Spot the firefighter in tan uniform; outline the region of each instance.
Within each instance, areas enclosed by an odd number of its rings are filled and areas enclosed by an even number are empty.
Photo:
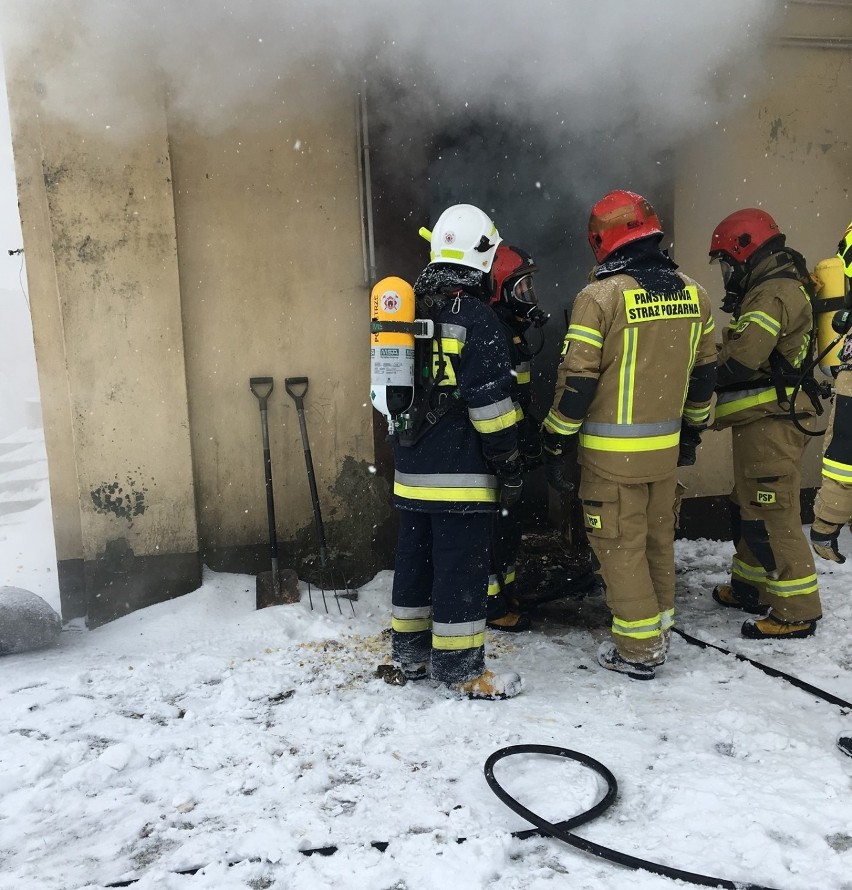
[[[815,503],[814,512],[815,517],[810,536],[815,552],[821,557],[838,563],[845,563],[845,557],[838,551],[838,537],[842,526],[852,518],[852,334],[848,334],[841,349],[840,364],[835,384],[835,398],[826,439],[822,465],[822,484]],[[838,255],[843,260],[848,294],[852,280],[852,222],[838,246]]]
[[[714,429],[732,428],[734,489],[731,495],[733,536],[736,549],[731,568],[731,583],[714,588],[713,597],[720,604],[763,616],[746,620],[741,635],[753,639],[801,638],[813,635],[821,610],[814,562],[802,529],[800,510],[801,461],[809,437],[791,421],[789,400],[802,366],[811,353],[813,319],[804,257],[785,246],[785,238],[770,215],[759,209],[745,209],[729,215],[714,229],[709,253],[712,261],[719,261],[727,294],[722,309],[733,314],[720,348]],[[814,417],[815,407],[802,390],[794,407],[800,423]]]
[[[597,261],[592,282],[576,296],[559,368],[554,403],[543,424],[545,459],[549,481],[557,490],[566,488],[564,455],[577,447],[581,470],[580,497],[586,530],[606,586],[606,598],[612,614],[611,641],[601,645],[597,659],[602,666],[637,679],[651,679],[665,659],[674,619],[675,593],[674,554],[676,467],[694,462],[701,431],[706,426],[715,379],[714,326],[707,294],[695,281],[676,271],[677,265],[658,248],[663,234],[656,212],[643,197],[627,191],[612,191],[593,207],[589,223],[589,240]]]
[[[843,564],[847,558],[838,550],[838,537],[842,526],[852,518],[852,334],[847,334],[840,355],[840,364],[835,383],[835,399],[826,440],[822,469],[822,484],[815,503],[814,512],[815,518],[809,534],[813,548],[821,558]],[[852,287],[852,221],[838,246],[838,256],[843,260],[846,282],[847,301]],[[852,732],[844,732],[837,739],[838,746],[843,753],[852,756]]]

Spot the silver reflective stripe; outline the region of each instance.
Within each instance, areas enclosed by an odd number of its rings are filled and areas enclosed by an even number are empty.
[[[509,414],[514,414],[515,408],[511,398],[504,398],[498,402],[480,407],[468,407],[468,414],[472,420],[489,420]]]
[[[429,618],[431,615],[431,606],[419,607],[412,607],[392,606],[392,616],[404,620],[409,620],[423,618]]]
[[[486,474],[411,474],[395,471],[395,481],[411,487],[433,488],[437,487],[444,488],[497,488],[496,476]]]
[[[680,430],[682,423],[679,419],[657,423],[641,423],[629,424],[585,422],[582,428],[583,433],[602,437],[621,438],[642,438],[651,436],[671,434]]]
[[[722,404],[742,399],[755,397],[770,391],[774,391],[772,387],[761,387],[758,388],[728,392],[722,392],[717,395],[717,404]]]
[[[458,637],[473,636],[477,634],[484,633],[486,626],[486,622],[484,618],[483,620],[459,623],[441,623],[433,622],[432,630],[433,635],[447,637]]]
[[[462,343],[466,342],[467,329],[463,326],[450,323],[441,323],[441,337],[443,338],[454,339]]]
[[[531,362],[529,361],[519,362],[515,367],[516,374],[529,373],[531,372]]]

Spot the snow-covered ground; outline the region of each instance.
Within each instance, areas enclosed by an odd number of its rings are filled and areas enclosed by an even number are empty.
[[[206,572],[200,590],[96,629],[67,626],[57,648],[0,659],[0,889],[101,888],[124,880],[139,888],[442,890],[453,888],[612,890],[664,890],[678,885],[665,878],[621,868],[549,839],[515,840],[509,832],[528,827],[491,793],[483,776],[483,761],[496,749],[519,742],[557,745],[585,752],[610,767],[621,785],[616,806],[578,833],[600,844],[689,871],[786,890],[852,889],[852,761],[834,747],[839,730],[852,730],[852,716],[740,661],[675,639],[669,661],[652,683],[637,682],[598,669],[594,655],[609,621],[601,601],[555,604],[543,610],[531,633],[488,638],[493,664],[519,670],[526,690],[514,700],[493,703],[456,700],[424,683],[392,688],[373,676],[375,667],[387,657],[391,573],[382,573],[362,588],[354,610],[311,611],[306,603],[255,611],[253,577]],[[742,615],[713,605],[707,592],[726,577],[731,545],[707,541],[678,543],[679,623],[686,631],[792,673],[847,700],[852,699],[852,565],[819,569],[825,617],[814,639],[781,643],[748,642],[738,636]],[[0,444],[0,485],[0,583],[28,588],[58,607],[43,446],[39,431],[25,430]],[[498,763],[496,777],[522,802],[551,820],[566,818],[591,805],[602,792],[600,779],[577,765],[541,756],[521,756]],[[307,855],[300,851],[334,845],[334,856]],[[840,545],[852,554],[848,530]]]

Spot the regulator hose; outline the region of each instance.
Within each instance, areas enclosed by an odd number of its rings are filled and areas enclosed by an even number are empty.
[[[789,403],[789,415],[795,427],[801,432],[811,437],[818,437],[826,434],[827,428],[815,431],[809,430],[800,423],[795,408],[797,398],[805,380],[822,359],[847,335],[845,333],[840,335],[835,339],[811,361],[803,369],[794,386]]]
[[[514,832],[513,836],[519,838],[540,834],[552,837],[595,856],[635,870],[641,870],[702,886],[727,888],[725,890],[778,890],[767,886],[723,879],[690,872],[655,863],[600,845],[571,833],[570,829],[589,821],[607,809],[615,800],[617,793],[617,784],[613,775],[604,765],[585,754],[560,747],[534,744],[523,744],[504,747],[491,754],[485,762],[484,771],[486,782],[498,798],[507,806],[538,829],[524,832]],[[607,784],[607,792],[599,802],[589,809],[567,820],[555,823],[550,822],[527,808],[505,790],[495,778],[493,770],[495,764],[501,760],[519,754],[542,754],[559,757],[577,762],[589,767],[603,777]]]

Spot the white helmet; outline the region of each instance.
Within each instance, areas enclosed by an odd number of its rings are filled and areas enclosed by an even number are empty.
[[[482,210],[470,204],[460,204],[449,207],[442,213],[429,236],[427,230],[421,229],[421,234],[431,242],[430,264],[441,263],[455,264],[486,272],[490,272],[501,239],[493,222]]]

